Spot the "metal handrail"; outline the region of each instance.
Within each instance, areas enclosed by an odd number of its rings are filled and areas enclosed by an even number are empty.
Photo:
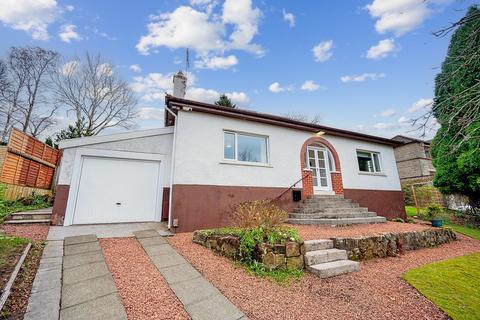
[[[277,200],[279,199],[286,193],[290,190],[298,183],[301,181],[302,181],[311,173],[307,173],[303,176],[288,188],[284,191],[278,196],[273,200]]]

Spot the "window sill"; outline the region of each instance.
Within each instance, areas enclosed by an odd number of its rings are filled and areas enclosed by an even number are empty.
[[[236,161],[227,161],[223,160],[225,161],[220,161],[219,164],[232,165],[246,166],[259,167],[269,168],[273,168],[274,167],[269,164],[259,163],[246,162]]]
[[[366,172],[365,172],[360,172],[357,174],[362,175],[377,176],[379,176],[386,177],[387,175],[383,173]]]

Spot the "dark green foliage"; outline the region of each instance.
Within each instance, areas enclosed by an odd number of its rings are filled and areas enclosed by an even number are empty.
[[[50,137],[50,136],[46,138],[45,143],[46,144],[52,147],[54,147],[54,143],[52,137]]]
[[[474,5],[469,10],[466,16],[452,37],[446,58],[442,65],[442,71],[436,76],[435,91],[435,98],[432,110],[433,114],[441,126],[433,141],[431,150],[436,171],[434,184],[443,194],[462,194],[468,197],[474,213],[480,211],[480,72],[480,9]]]
[[[86,125],[84,119],[84,118],[81,119],[76,121],[74,125],[69,125],[67,129],[64,129],[57,133],[55,139],[55,145],[57,146],[60,141],[68,139],[77,138],[94,135],[93,131],[89,130]]]
[[[233,104],[230,98],[224,94],[221,94],[219,98],[215,103],[215,105],[227,107],[234,108],[236,107],[236,104]]]

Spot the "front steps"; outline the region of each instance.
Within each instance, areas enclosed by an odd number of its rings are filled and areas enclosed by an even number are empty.
[[[310,240],[304,242],[305,248],[305,254],[304,259],[307,270],[321,278],[326,278],[360,270],[360,264],[354,261],[348,260],[346,250],[342,250],[333,248],[333,240]]]
[[[41,209],[30,211],[12,213],[9,217],[4,223],[7,224],[39,224],[37,223],[46,224],[50,224],[51,219],[52,208],[44,208],[46,209]]]
[[[348,199],[344,199],[342,195],[315,195],[310,198],[303,200],[299,207],[294,210],[294,212],[289,214],[288,222],[294,224],[307,224],[330,225],[344,225],[359,224],[382,223],[386,222],[386,218],[378,216],[375,212],[371,212],[366,208],[362,207]]]

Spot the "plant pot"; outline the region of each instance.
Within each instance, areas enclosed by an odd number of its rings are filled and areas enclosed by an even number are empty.
[[[438,218],[436,219],[432,219],[431,221],[431,225],[434,227],[442,227],[443,225],[443,219]]]

